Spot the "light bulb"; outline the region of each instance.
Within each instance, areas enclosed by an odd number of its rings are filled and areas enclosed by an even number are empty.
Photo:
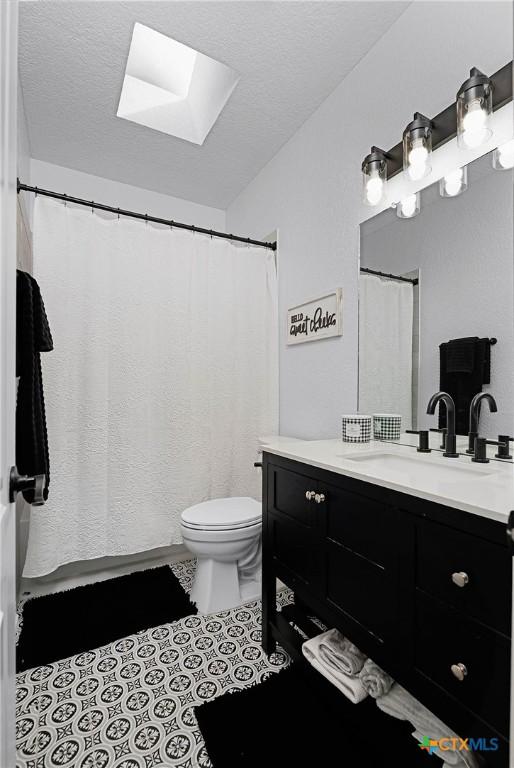
[[[419,138],[414,140],[408,159],[409,168],[408,169],[410,177],[414,180],[419,180],[426,174],[428,157],[429,154],[422,138]]]
[[[378,176],[373,176],[367,180],[366,185],[366,194],[367,200],[370,205],[377,205],[380,201],[382,197],[383,192],[384,184],[383,180]]]
[[[403,218],[409,218],[413,216],[417,211],[417,194],[411,194],[405,198],[400,201],[399,205],[401,209],[401,213]]]
[[[508,142],[497,148],[496,153],[496,161],[497,165],[502,169],[508,169],[514,167],[514,138]]]
[[[460,168],[451,172],[444,177],[444,184],[446,195],[451,197],[458,195],[462,188],[463,176],[463,170],[464,169]]]
[[[490,134],[486,126],[488,117],[487,113],[482,107],[481,99],[473,99],[469,104],[463,120],[463,140],[468,147],[473,148],[480,146],[487,139]]]

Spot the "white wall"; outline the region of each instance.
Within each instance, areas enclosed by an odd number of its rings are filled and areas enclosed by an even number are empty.
[[[472,65],[492,74],[512,58],[512,5],[507,2],[414,2],[227,210],[227,228],[260,237],[277,228],[279,232],[279,294],[281,325],[280,402],[281,433],[304,437],[333,437],[339,434],[340,413],[354,410],[357,405],[358,302],[357,296],[360,202],[360,163],[373,143],[386,149],[396,143],[415,110],[434,116],[454,99],[457,90]],[[285,346],[285,309],[340,285],[344,293],[343,337],[289,347]]]
[[[490,155],[468,166],[468,191],[454,199],[440,198],[437,185],[423,192],[421,214],[410,220],[399,219],[394,211],[389,210],[361,225],[360,264],[382,271],[401,275],[420,269],[420,362],[418,422],[420,428],[437,427],[437,418],[425,415],[429,397],[439,389],[439,344],[451,339],[469,336],[496,337],[499,343],[491,349],[491,384],[483,387],[496,397],[499,413],[489,414],[487,406],[483,407],[480,422],[480,434],[496,439],[497,434],[512,434],[514,430],[514,308],[512,293],[514,281],[513,266],[513,171],[498,172],[492,169]]]
[[[226,218],[225,211],[129,185],[37,160],[31,159],[30,164],[30,184],[81,198],[164,218],[173,219],[179,222],[225,231]]]
[[[18,178],[28,183],[26,180],[30,178],[30,165],[31,151],[28,128],[24,106],[22,88],[18,78],[17,107],[17,172]],[[27,223],[31,219],[32,213],[32,203],[31,196],[26,193],[22,193],[19,197],[20,205],[22,213]]]

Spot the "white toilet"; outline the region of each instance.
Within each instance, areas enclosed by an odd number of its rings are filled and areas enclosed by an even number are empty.
[[[262,519],[261,504],[250,497],[233,497],[210,500],[190,507],[183,512],[181,530],[185,545],[197,559],[197,568],[190,598],[196,605],[200,613],[210,613],[232,608],[261,596],[261,541]]]

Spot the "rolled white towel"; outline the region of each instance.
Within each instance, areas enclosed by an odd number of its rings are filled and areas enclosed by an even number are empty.
[[[370,696],[376,699],[387,694],[390,690],[394,682],[393,678],[383,670],[371,659],[367,659],[362,669],[359,674],[359,676],[364,688]]]
[[[319,655],[322,662],[330,668],[351,676],[357,675],[363,667],[367,657],[352,643],[336,629],[332,629],[320,635],[319,650]]]
[[[320,635],[305,642],[302,646],[302,652],[311,665],[342,692],[351,702],[356,704],[362,701],[367,695],[358,677],[354,677],[345,674],[339,670],[329,667],[321,661],[319,651]]]

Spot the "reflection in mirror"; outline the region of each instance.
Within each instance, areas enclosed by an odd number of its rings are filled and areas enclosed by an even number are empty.
[[[402,418],[401,442],[417,445],[417,436],[407,434],[407,430],[445,429],[446,416],[444,404],[434,417],[426,414],[429,398],[440,389],[449,392],[455,400],[458,450],[463,453],[467,450],[471,399],[479,392],[490,392],[494,397],[499,410],[491,414],[486,401],[481,404],[478,430],[481,437],[497,441],[499,435],[514,436],[514,311],[512,293],[514,280],[513,259],[513,171],[494,171],[488,154],[467,167],[468,188],[456,197],[440,197],[438,182],[421,193],[421,213],[412,219],[400,219],[392,208],[361,224],[359,302],[359,412],[372,414],[381,413],[400,414]],[[441,434],[430,435],[430,447],[439,449],[442,444]],[[498,446],[488,446],[488,456],[495,457]]]

